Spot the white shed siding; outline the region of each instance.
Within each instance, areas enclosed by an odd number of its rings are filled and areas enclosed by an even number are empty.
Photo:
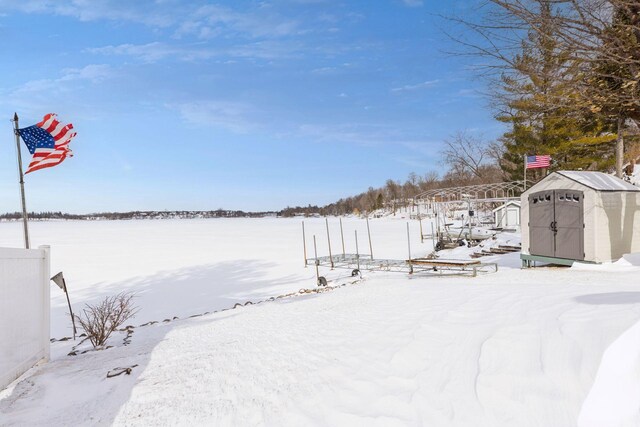
[[[596,262],[602,262],[618,259],[625,253],[640,252],[640,193],[634,192],[601,192],[600,196],[601,202],[598,211],[599,226],[593,228],[597,241],[597,247]]]

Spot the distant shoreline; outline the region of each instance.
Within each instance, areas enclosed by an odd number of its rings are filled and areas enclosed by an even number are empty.
[[[281,213],[273,211],[263,212],[251,212],[224,210],[206,211],[184,211],[143,211],[121,212],[113,212],[82,214],[70,214],[59,212],[42,212],[38,213],[34,212],[28,214],[29,220],[34,221],[65,220],[84,220],[88,221],[105,220],[151,220],[174,219],[202,219],[225,218],[253,218],[282,217]],[[22,214],[17,213],[8,213],[0,215],[0,222],[13,222],[22,220]]]

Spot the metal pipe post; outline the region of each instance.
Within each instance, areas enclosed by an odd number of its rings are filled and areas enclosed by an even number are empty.
[[[409,222],[406,223],[407,232],[407,236],[408,250],[409,260],[411,260],[411,250],[410,241],[409,226]]]
[[[369,221],[367,216],[366,219],[367,229],[368,235],[370,250],[371,261],[372,259],[373,261],[374,257],[372,247],[371,237],[370,232]]]
[[[408,259],[410,274],[414,273],[413,272],[412,264],[411,259],[412,261],[411,255],[410,236],[409,226],[409,222],[406,223],[407,230],[407,234],[408,252],[409,257]]]
[[[424,235],[422,231],[422,216],[420,216],[420,205],[418,205],[418,222],[420,225],[420,243],[424,243]]]
[[[316,237],[317,236],[313,235],[314,249],[315,260],[316,274],[316,283],[318,283],[319,279],[319,264],[317,252]]]
[[[77,331],[75,323],[75,317],[73,313],[70,301],[66,284],[66,280],[62,276],[63,287],[64,285],[64,290],[68,304],[69,309],[72,322],[73,330],[73,338],[75,342]]]
[[[434,225],[432,221],[431,223],[432,241],[433,247],[435,250],[436,242],[436,238],[434,230]]]
[[[355,230],[355,239],[356,249],[356,253],[357,267],[359,271],[360,269],[359,258],[359,254],[358,241],[357,230]]]
[[[343,230],[343,226],[341,216],[339,219],[340,225],[341,237],[343,253],[343,257],[345,257],[346,256],[344,239]]]
[[[441,206],[437,204],[436,209],[436,240],[440,241],[442,232],[442,227],[441,222],[442,224],[443,220],[441,217]]]
[[[423,234],[423,230],[420,212],[420,208],[418,203],[417,206],[417,214],[419,222],[420,239],[422,244],[424,241]]]
[[[329,256],[330,258],[331,269],[334,269],[334,265],[332,255],[330,239],[329,231],[328,220],[329,219],[325,218],[327,235],[328,243]]]
[[[302,225],[303,241],[304,260],[305,269],[307,266],[307,256],[306,243],[305,232],[304,221],[302,221]]]
[[[472,223],[471,210],[472,208],[471,201],[472,200],[468,199],[468,212],[469,230],[469,234],[468,239],[471,240],[472,238]]]
[[[524,157],[524,171],[523,192],[527,190],[526,185],[527,166],[527,155],[525,152]]]
[[[20,180],[19,180],[21,192],[21,197],[23,217],[24,238],[25,244],[25,248],[28,249],[30,248],[29,236],[28,231],[28,219],[26,205],[24,185],[24,176],[22,168],[21,152],[20,143],[20,136],[18,131],[19,127],[19,121],[17,113],[14,113],[14,130],[16,142],[18,162],[19,176]]]

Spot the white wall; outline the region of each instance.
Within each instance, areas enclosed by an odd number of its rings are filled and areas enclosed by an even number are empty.
[[[0,248],[0,389],[4,388],[32,366],[40,361],[49,359],[50,337],[49,246],[43,246],[37,249]]]
[[[598,226],[596,230],[597,245],[596,250],[598,262],[617,260],[625,253],[640,252],[640,192],[606,192],[601,194],[598,203]]]

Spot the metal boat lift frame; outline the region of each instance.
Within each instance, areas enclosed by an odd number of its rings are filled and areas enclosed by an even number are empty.
[[[455,260],[416,258],[406,260],[388,259],[373,259],[368,255],[346,254],[340,255],[326,256],[308,259],[307,262],[318,267],[328,267],[332,269],[352,269],[352,277],[360,274],[361,270],[392,272],[411,274],[448,275],[458,275],[475,277],[480,273],[498,272],[498,263],[484,263],[477,260]],[[318,274],[318,284],[323,284],[323,277]]]
[[[313,238],[314,258],[307,257],[304,223],[302,223],[305,267],[310,264],[315,265],[317,284],[321,286],[327,286],[327,281],[325,277],[320,275],[319,268],[324,267],[344,269],[352,269],[351,276],[361,275],[361,270],[405,273],[410,275],[423,273],[433,275],[463,275],[475,277],[480,273],[498,272],[498,263],[483,263],[477,260],[453,260],[418,258],[411,258],[411,250],[409,228],[409,223],[407,223],[407,233],[408,259],[374,259],[371,242],[369,226],[367,218],[367,229],[369,236],[369,244],[372,254],[359,254],[357,230],[355,234],[356,254],[348,254],[344,252],[344,239],[342,227],[342,221],[340,221],[341,236],[343,244],[343,253],[335,255],[331,253],[328,219],[325,219],[329,252],[328,256],[318,256],[315,234]]]

